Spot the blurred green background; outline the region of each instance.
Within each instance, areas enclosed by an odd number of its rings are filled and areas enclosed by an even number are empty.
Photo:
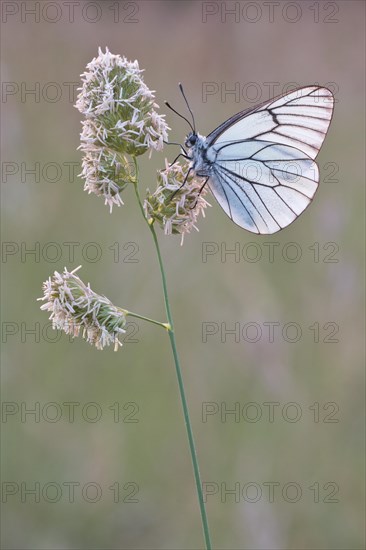
[[[163,320],[164,312],[158,268],[150,235],[140,216],[132,188],[123,193],[125,206],[110,214],[100,198],[85,194],[81,179],[69,176],[67,163],[74,163],[74,175],[80,172],[79,136],[81,119],[68,92],[100,45],[140,63],[161,107],[165,98],[184,113],[177,83],[182,80],[201,133],[205,135],[233,113],[271,97],[286,85],[329,84],[337,100],[333,122],[318,159],[322,182],[312,205],[297,222],[278,234],[260,238],[236,227],[214,201],[194,233],[180,247],[180,239],[159,234],[166,268],[179,349],[203,480],[212,494],[206,497],[214,549],[364,549],[364,421],[363,318],[364,166],[364,2],[297,2],[293,3],[231,2],[74,2],[74,17],[70,18],[70,2],[40,2],[39,20],[23,11],[35,7],[35,2],[3,2],[2,63],[3,96],[2,101],[2,237],[3,241],[2,334],[2,432],[3,548],[86,549],[197,549],[203,546],[198,506],[171,352],[166,334],[158,327],[141,322],[130,327],[131,335],[117,354],[111,348],[99,353],[80,338],[71,343],[67,336],[54,333],[35,299],[41,295],[41,284],[55,271],[82,265],[81,278],[120,306]],[[155,189],[155,170],[176,154],[176,147],[141,158],[141,187]],[[185,123],[169,111],[170,140],[182,142],[187,131]],[[236,322],[243,333],[251,322],[247,338],[224,335]],[[206,242],[216,243],[218,252],[201,261]],[[209,322],[218,332],[202,340],[203,323]],[[291,344],[281,333],[287,322],[289,341],[300,326],[301,338]],[[294,263],[285,259],[295,251],[293,242],[302,255]],[[37,162],[41,170],[38,181],[28,172]],[[208,82],[217,92],[205,98],[202,93]],[[219,254],[239,246],[241,257]],[[273,342],[268,336],[268,322],[276,322]],[[238,86],[242,97],[224,94]],[[269,261],[269,243],[274,243],[274,262]],[[102,257],[93,262],[96,247],[87,243],[96,243]],[[70,242],[75,242],[75,258],[69,258]],[[224,412],[239,406],[239,417]],[[39,256],[24,252],[39,247]],[[208,404],[215,413],[204,417]],[[256,343],[254,332],[259,325],[261,332]],[[269,483],[274,483],[274,496],[269,495]],[[259,249],[259,261],[249,261]],[[224,493],[236,487],[237,494]]]

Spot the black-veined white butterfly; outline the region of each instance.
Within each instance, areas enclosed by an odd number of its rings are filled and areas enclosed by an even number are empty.
[[[180,83],[181,91],[192,117],[193,125],[166,102],[167,106],[187,122],[192,130],[186,138],[183,156],[191,161],[190,168],[198,176],[206,179],[202,187],[207,184],[223,210],[238,225],[256,234],[272,234],[291,224],[306,208],[311,202],[319,183],[319,170],[315,160],[324,140],[333,114],[334,98],[330,90],[319,86],[309,86],[297,89],[234,115],[205,137],[196,132],[194,117]]]

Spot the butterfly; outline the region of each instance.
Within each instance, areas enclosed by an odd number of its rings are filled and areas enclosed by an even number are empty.
[[[327,88],[315,85],[302,87],[240,112],[225,121],[206,137],[196,132],[195,119],[180,83],[180,89],[192,118],[193,124],[165,102],[167,106],[187,122],[191,129],[180,154],[190,161],[189,172],[193,171],[196,176],[206,178],[202,188],[207,184],[219,204],[235,224],[251,232],[258,234],[272,234],[288,226],[305,210],[312,200],[319,184],[319,170],[315,160],[326,135],[333,115],[334,99],[332,92]]]

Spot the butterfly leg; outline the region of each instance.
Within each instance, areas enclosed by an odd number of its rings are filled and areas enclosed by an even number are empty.
[[[176,142],[172,142],[164,140],[163,139],[164,144],[169,145],[176,145],[180,147],[184,152],[186,155],[187,153],[181,143]]]
[[[186,184],[188,177],[190,173],[193,168],[191,167],[190,167],[187,172],[183,182],[181,186],[172,193],[171,199],[173,199],[177,192]]]
[[[185,158],[190,160],[190,157],[189,157],[187,152],[183,146],[179,143],[177,142],[173,142],[165,141],[164,139],[164,143],[168,145],[176,145],[180,147],[183,152],[184,153],[180,153],[170,165],[174,164],[179,157],[182,156]]]
[[[183,157],[188,160],[191,160],[191,156],[190,158],[187,154],[180,153],[174,160],[173,162],[169,164],[169,168],[170,167],[175,164],[176,161],[181,157]]]
[[[192,209],[194,209],[197,205],[198,199],[200,196],[209,179],[209,176],[208,176],[201,187],[199,191],[197,199],[194,204],[191,208]]]

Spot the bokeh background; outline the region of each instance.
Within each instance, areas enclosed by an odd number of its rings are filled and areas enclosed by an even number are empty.
[[[315,201],[296,223],[276,235],[260,238],[234,226],[215,202],[181,248],[180,239],[159,234],[166,267],[179,348],[203,481],[211,484],[206,505],[215,549],[364,549],[364,421],[363,318],[364,170],[364,9],[364,2],[282,2],[271,7],[263,2],[106,2],[75,2],[73,18],[65,2],[3,2],[2,49],[2,127],[2,221],[3,239],[2,336],[3,350],[2,373],[3,408],[2,430],[3,548],[102,549],[203,549],[199,512],[173,363],[167,335],[158,327],[141,323],[131,326],[128,340],[117,354],[111,348],[100,353],[80,339],[71,343],[66,335],[55,334],[36,300],[41,294],[41,284],[53,271],[82,264],[81,277],[117,304],[162,320],[164,313],[159,274],[151,238],[139,214],[132,188],[123,192],[124,206],[110,214],[102,199],[84,193],[82,180],[68,175],[68,162],[78,174],[80,118],[69,91],[100,46],[139,61],[148,85],[155,90],[160,106],[165,98],[185,112],[176,83],[183,81],[201,133],[205,135],[233,113],[271,97],[270,84],[278,95],[286,85],[327,84],[336,93],[335,115],[320,155],[321,183]],[[155,170],[177,151],[172,147],[141,161],[141,187],[155,189]],[[242,330],[256,322],[263,332],[256,343],[250,328],[247,338],[224,337],[222,326],[230,328],[237,322]],[[168,111],[171,140],[182,142],[188,130],[184,122]],[[285,323],[297,323],[303,333],[297,342],[288,342],[281,334]],[[203,341],[202,326],[209,321],[219,332]],[[202,261],[202,250],[209,241],[218,252]],[[269,340],[267,322],[277,322],[273,343]],[[287,260],[296,250],[287,244],[293,242],[302,255],[297,262]],[[220,252],[240,246],[240,259]],[[39,179],[26,172],[39,162]],[[218,91],[204,98],[205,82]],[[202,418],[206,402],[216,414]],[[239,86],[241,98],[224,92]],[[275,247],[274,262],[269,261],[269,242]],[[87,243],[97,243],[102,256],[94,261],[96,248]],[[239,418],[224,412],[239,406]],[[26,14],[38,3],[39,17]],[[76,243],[74,259],[69,257],[70,242]],[[268,498],[270,482],[274,483],[274,498]],[[267,403],[276,403],[272,420]],[[39,256],[24,252],[39,247]],[[26,413],[26,409],[39,410],[39,416]],[[70,497],[71,482],[75,483],[74,499]],[[239,496],[224,492],[237,487]],[[236,16],[225,13],[240,6]],[[290,325],[287,340],[295,336]],[[76,408],[71,422],[70,407]]]

